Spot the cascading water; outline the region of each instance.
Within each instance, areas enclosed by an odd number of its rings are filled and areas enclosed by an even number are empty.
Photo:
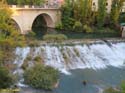
[[[68,45],[59,46],[47,45],[42,45],[38,47],[30,48],[31,47],[21,48],[16,48],[16,53],[15,51],[16,57],[14,64],[17,64],[17,67],[14,73],[15,73],[19,74],[21,78],[18,85],[23,86],[21,83],[23,81],[22,76],[23,71],[21,67],[24,62],[25,59],[29,56],[33,57],[29,60],[29,67],[32,63],[33,65],[33,59],[37,56],[41,57],[44,64],[47,65],[51,66],[57,69],[63,73],[67,74],[71,74],[69,72],[69,70],[74,69],[85,69],[87,68],[96,70],[100,69],[104,69],[108,67],[109,66],[111,66],[119,68],[123,67],[125,64],[125,55],[124,57],[125,51],[125,44],[124,42],[118,43],[113,43],[115,44],[110,43],[110,45],[103,42],[101,43],[103,44],[97,44],[79,44],[70,46]]]
[[[16,58],[14,62],[14,64],[18,65],[17,66],[14,72],[13,73],[13,74],[17,74],[19,78],[19,81],[17,85],[22,87],[26,87],[24,86],[26,85],[22,84],[24,80],[23,77],[23,71],[21,67],[23,65],[24,61],[29,53],[30,53],[30,48],[28,47],[24,48],[16,48],[15,55],[16,53]]]

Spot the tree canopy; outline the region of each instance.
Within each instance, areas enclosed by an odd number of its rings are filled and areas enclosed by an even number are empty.
[[[123,5],[124,0],[112,0],[111,11],[112,12],[107,11],[107,6],[108,8],[107,3],[108,3],[107,0],[98,0],[98,4],[97,5],[92,2],[92,0],[65,0],[65,3],[62,8],[62,26],[59,27],[63,28],[67,30],[68,29],[73,30],[80,27],[84,30],[84,27],[89,27],[89,26],[91,27],[96,26],[100,28],[104,27],[106,25],[110,27],[113,24],[117,24],[118,22],[121,10],[121,9]],[[94,6],[96,9],[93,9]],[[96,8],[97,6],[98,8]]]
[[[7,2],[3,2],[5,1],[3,0],[1,1],[0,2],[0,56],[1,54],[0,58],[0,62],[4,63],[8,61],[9,59],[10,61],[9,57],[10,59],[12,55],[12,48],[18,46],[16,45],[21,45],[21,47],[24,43],[25,38],[23,37],[25,36],[21,35],[19,31],[16,31],[18,30],[14,27],[12,19],[11,20],[12,11],[11,11],[6,3]]]
[[[118,23],[119,18],[122,6],[123,6],[123,2],[125,2],[124,0],[113,0],[112,2],[111,13],[110,14],[111,22],[116,24],[117,23]]]
[[[41,5],[46,1],[44,0],[7,0],[8,4],[9,4],[12,5],[10,4],[23,5]]]

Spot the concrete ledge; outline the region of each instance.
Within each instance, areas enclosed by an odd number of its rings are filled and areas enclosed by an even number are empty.
[[[125,38],[125,30],[123,30],[122,33],[122,38]]]
[[[16,9],[59,9],[61,7],[55,6],[45,6],[47,5],[40,6],[28,5],[19,6],[15,5],[10,5],[10,8],[13,9],[13,8]]]

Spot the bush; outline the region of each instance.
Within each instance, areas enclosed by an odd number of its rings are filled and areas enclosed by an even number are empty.
[[[63,28],[66,30],[71,30],[72,31],[73,30],[73,26],[75,22],[75,19],[67,17],[66,17],[62,19]]]
[[[56,35],[52,34],[46,34],[48,35],[44,35],[43,38],[44,40],[51,41],[60,41],[68,39],[66,38],[68,37],[63,34],[54,34]]]
[[[27,36],[29,37],[33,37],[37,34],[35,32],[31,31],[29,32],[28,32]]]
[[[99,28],[93,29],[96,31],[94,32],[105,33],[117,33],[119,32],[115,30],[107,27],[108,28],[101,27],[103,28]]]
[[[121,13],[119,18],[119,22],[122,23],[124,23],[125,21],[125,13]]]
[[[4,67],[0,66],[0,89],[2,89],[9,88],[14,82],[12,78],[12,76],[9,72],[8,69],[7,69]]]
[[[26,70],[29,65],[28,66],[29,63],[28,62],[32,60],[32,57],[30,56],[28,56],[24,61],[21,67],[23,70]]]
[[[54,69],[51,67],[45,66],[47,67],[38,64],[36,65],[35,66],[31,68],[26,70],[24,74],[25,83],[31,86],[32,87],[42,89],[48,90],[52,90],[53,89],[55,84],[57,83],[59,76],[59,75],[58,71]]]
[[[87,26],[89,25],[84,25],[83,28],[87,33],[92,33],[93,32],[91,27]]]
[[[56,29],[59,30],[63,29],[63,27],[62,23],[60,23],[56,25]]]
[[[31,41],[30,41],[27,43],[29,47],[37,47],[41,44],[37,41],[35,40]]]
[[[26,70],[28,66],[28,61],[24,61],[24,62],[21,67],[23,70]]]
[[[40,62],[40,64],[44,62],[42,58],[39,56],[37,56],[34,58],[35,64],[39,64]]]
[[[103,91],[103,93],[121,93],[121,92],[111,87]]]
[[[76,21],[73,27],[74,31],[78,32],[82,32],[83,31],[81,22],[77,21]]]
[[[122,81],[121,86],[121,93],[125,93],[125,81]]]
[[[34,61],[39,62],[42,60],[40,56],[36,56],[34,59]]]

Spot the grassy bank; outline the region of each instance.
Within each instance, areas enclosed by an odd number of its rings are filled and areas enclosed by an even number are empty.
[[[0,93],[19,93],[20,91],[20,89],[0,89]]]

